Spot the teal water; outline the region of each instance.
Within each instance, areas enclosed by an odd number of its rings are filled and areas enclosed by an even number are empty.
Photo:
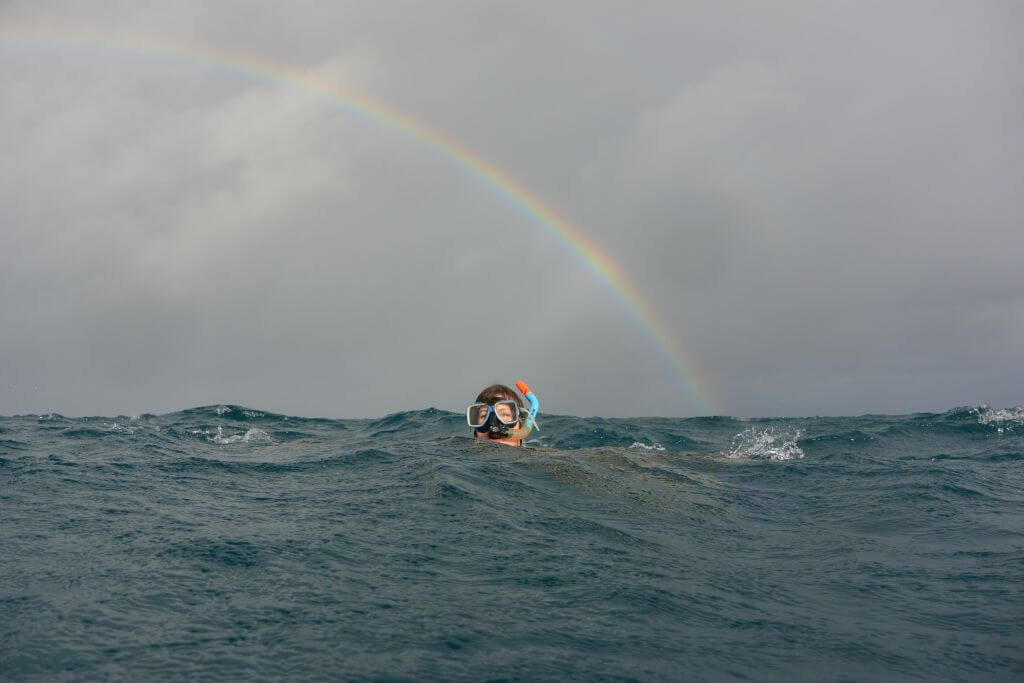
[[[304,419],[231,406],[209,406],[171,414],[70,419],[57,415],[0,417],[0,678],[6,680],[117,679],[794,680],[1023,680],[1024,670],[1024,409],[964,408],[941,414],[786,419],[542,417],[540,438],[519,449],[471,440],[461,415],[430,409],[369,420]]]

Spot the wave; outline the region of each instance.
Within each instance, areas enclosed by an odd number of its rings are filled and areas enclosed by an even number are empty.
[[[813,678],[822,662],[866,680],[913,674],[977,679],[1006,667],[1018,634],[1020,578],[1023,432],[1015,413],[977,407],[930,414],[811,418],[589,418],[551,414],[528,448],[512,448],[472,437],[461,414],[431,408],[366,419],[299,418],[221,403],[168,414],[96,418],[0,417],[0,480],[14,596],[5,605],[22,643],[22,677],[59,677],[68,658],[80,657],[74,677],[167,672],[167,650],[199,665],[181,675],[244,678],[255,670],[309,678],[324,670],[399,678],[425,671],[450,678],[456,646],[466,658],[455,677],[617,677],[666,678],[688,666],[701,678],[753,678],[810,661],[792,675]],[[371,650],[411,669],[352,668],[351,660]],[[282,663],[282,651],[314,663],[306,670]],[[47,657],[23,654],[51,653],[52,669],[28,669]],[[542,668],[514,668],[538,660]]]
[[[326,454],[322,457],[310,457],[309,449],[304,449],[298,452],[299,458],[291,459],[289,453],[275,453],[276,459],[254,459],[246,457],[227,457],[221,452],[215,453],[208,457],[193,456],[160,461],[155,464],[156,468],[166,472],[177,473],[208,471],[218,471],[238,473],[247,472],[260,472],[275,473],[321,471],[393,461],[397,456],[396,452],[377,448],[366,448],[340,454]]]
[[[955,408],[943,413],[919,413],[904,415],[867,415],[852,417],[758,418],[705,417],[689,418],[610,418],[545,415],[542,430],[533,433],[525,445],[533,449],[576,450],[610,448],[626,451],[689,455],[708,454],[732,460],[787,461],[813,457],[903,457],[915,459],[971,457],[1014,459],[1023,449],[1017,438],[1024,435],[1024,407],[1000,409],[984,406]],[[347,419],[297,417],[240,405],[213,404],[160,415],[70,418],[54,413],[0,419],[5,441],[0,441],[0,451],[30,452],[44,449],[41,437],[56,438],[77,449],[91,442],[130,445],[155,453],[173,455],[192,451],[198,443],[208,447],[212,458],[218,450],[240,457],[258,458],[254,449],[285,449],[290,444],[329,444],[348,452],[455,436],[472,437],[461,414],[434,408],[397,412],[379,418]]]

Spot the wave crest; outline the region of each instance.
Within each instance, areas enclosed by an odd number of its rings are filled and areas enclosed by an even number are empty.
[[[1008,409],[995,409],[983,404],[977,408],[972,409],[972,414],[977,415],[977,419],[980,424],[991,425],[1005,425],[1010,422],[1013,425],[1020,425],[1024,424],[1024,407],[1018,406]]]

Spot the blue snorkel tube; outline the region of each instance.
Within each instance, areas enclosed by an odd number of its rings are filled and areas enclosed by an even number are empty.
[[[517,381],[516,387],[527,399],[531,405],[527,419],[527,425],[532,428],[535,428],[540,431],[535,419],[540,407],[539,400],[525,382]]]
[[[516,387],[531,404],[524,421],[524,426],[518,429],[509,430],[508,438],[523,440],[535,429],[539,432],[539,426],[536,421],[536,417],[539,412],[540,405],[539,400],[526,383],[518,380]]]

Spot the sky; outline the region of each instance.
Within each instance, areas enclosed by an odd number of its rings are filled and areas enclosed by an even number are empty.
[[[303,416],[368,417],[431,406],[460,412],[489,383],[529,382],[546,412],[590,416],[784,416],[941,411],[961,406],[1024,404],[1024,50],[1022,5],[1013,1],[657,2],[198,2],[7,0],[0,13],[0,414],[135,415],[225,403]]]

